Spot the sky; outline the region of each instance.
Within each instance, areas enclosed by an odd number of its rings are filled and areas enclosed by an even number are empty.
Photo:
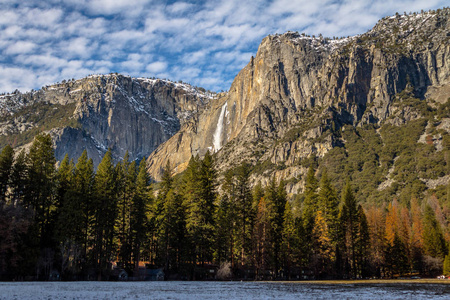
[[[261,41],[266,35],[291,31],[315,35],[321,34],[327,37],[362,34],[374,26],[379,19],[397,13],[410,12],[441,8],[448,5],[448,0],[265,0],[181,1],[133,0],[0,0],[0,93],[13,91],[17,89],[23,92],[72,78],[79,79],[91,74],[105,74],[116,72],[134,77],[154,77],[185,82],[214,91],[228,90],[234,78],[256,52]]]

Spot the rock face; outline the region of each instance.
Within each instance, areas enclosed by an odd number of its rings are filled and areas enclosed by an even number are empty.
[[[320,37],[311,37],[292,32],[279,35],[271,35],[263,39],[256,55],[237,75],[229,91],[210,102],[198,117],[186,122],[176,134],[156,149],[148,159],[150,173],[155,178],[159,178],[161,169],[169,158],[177,173],[184,170],[191,155],[202,155],[208,150],[215,152],[219,169],[223,170],[236,165],[245,160],[255,165],[265,163],[280,166],[277,170],[264,174],[254,175],[254,180],[264,180],[273,175],[287,179],[303,174],[306,169],[298,167],[298,162],[313,155],[321,157],[341,142],[327,132],[337,130],[346,124],[357,126],[368,124],[380,125],[396,116],[404,121],[420,117],[419,113],[407,108],[403,110],[393,105],[396,95],[407,89],[413,96],[428,102],[445,103],[449,99],[450,81],[450,9],[444,9],[433,12],[388,17],[381,20],[367,33],[353,37],[333,40]]]
[[[71,158],[78,158],[85,148],[97,166],[107,149],[111,148],[115,158],[120,159],[128,151],[131,159],[139,159],[150,154],[155,148],[175,134],[185,123],[189,123],[195,116],[212,99],[214,95],[185,84],[156,79],[134,78],[111,74],[102,76],[92,76],[79,80],[74,80],[55,85],[44,87],[40,90],[24,94],[16,93],[4,96],[0,100],[0,125],[3,141],[10,142],[20,134],[26,133],[28,128],[41,128],[51,134],[54,140],[56,157],[60,161],[67,152]],[[32,116],[34,109],[46,106],[42,113],[48,114],[49,110],[63,111],[56,116],[50,115],[50,120],[40,120]],[[53,120],[61,115],[64,121]],[[47,126],[50,121],[56,124]],[[33,111],[27,112],[27,108]]]
[[[400,126],[427,118],[427,107],[439,109],[450,98],[450,8],[437,11],[383,18],[368,32],[357,36],[339,39],[312,37],[292,32],[273,35],[264,38],[255,56],[237,75],[228,92],[215,95],[186,84],[154,79],[134,78],[118,75],[90,76],[80,80],[72,80],[23,94],[18,92],[0,97],[0,148],[7,143],[23,147],[40,131],[49,132],[53,137],[57,159],[61,160],[66,153],[75,160],[85,148],[97,166],[107,148],[111,148],[114,156],[118,161],[128,150],[132,160],[148,156],[148,169],[153,179],[160,179],[161,171],[169,159],[176,173],[184,171],[192,155],[202,156],[208,151],[213,152],[218,170],[224,171],[246,161],[253,165],[252,180],[265,183],[273,176],[286,179],[288,192],[302,191],[308,160],[315,157],[324,158],[338,148],[337,154],[345,156],[347,152],[345,135],[355,129],[372,125],[373,135],[380,134],[384,126]],[[432,117],[440,116],[424,134],[421,143],[432,144],[440,151],[444,150],[448,132],[448,114],[443,110]],[[394,154],[389,152],[386,158],[375,157],[375,161],[383,170],[383,179],[372,184],[378,186],[384,180],[390,180],[390,174],[398,177]]]

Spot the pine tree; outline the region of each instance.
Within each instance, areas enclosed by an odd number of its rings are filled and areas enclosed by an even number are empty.
[[[368,260],[369,256],[370,238],[369,228],[367,219],[364,211],[361,205],[358,205],[358,217],[357,215],[358,220],[357,227],[358,225],[357,232],[355,241],[356,273],[357,278],[363,278],[367,277],[369,264]]]
[[[257,211],[255,226],[255,232],[254,239],[255,249],[254,258],[256,269],[256,279],[266,279],[266,271],[271,269],[273,253],[272,244],[272,228],[271,228],[273,212],[272,211],[272,206],[268,202],[267,197],[261,197],[258,204]]]
[[[212,157],[208,151],[203,160],[193,159],[190,163],[186,174],[187,190],[187,215],[186,225],[193,251],[193,261],[201,263],[203,265],[205,262],[212,261],[213,251],[213,242],[215,223],[214,217],[216,193],[216,172],[213,165]]]
[[[224,180],[222,184],[223,195],[221,203],[219,205],[223,204],[226,208],[226,212],[223,216],[223,222],[219,223],[220,229],[222,231],[228,230],[227,235],[227,245],[223,245],[228,249],[224,251],[225,256],[225,260],[230,262],[233,269],[237,268],[238,259],[240,252],[237,245],[240,238],[238,225],[240,220],[236,198],[236,184],[235,180],[234,171],[231,169],[225,172],[224,176]],[[222,215],[219,213],[218,218]]]
[[[306,179],[305,192],[304,191],[305,199],[303,205],[303,211],[302,218],[304,222],[305,232],[311,232],[314,225],[314,216],[318,209],[318,193],[317,195],[318,184],[317,180],[315,176],[315,171],[312,165],[311,165],[308,170]]]
[[[358,216],[357,203],[355,198],[349,181],[348,181],[343,191],[342,196],[342,201],[343,205],[340,214],[340,223],[344,230],[345,235],[344,238],[344,248],[345,255],[347,274],[353,277],[356,277],[356,240],[358,232]]]
[[[116,221],[116,231],[118,239],[119,249],[119,261],[120,265],[128,267],[131,266],[132,262],[131,255],[132,255],[131,234],[131,217],[132,201],[135,192],[136,170],[135,162],[130,162],[128,151],[127,151],[122,161],[116,165],[116,178],[118,197],[117,209],[118,213],[118,217]]]
[[[0,205],[5,205],[7,198],[7,191],[10,184],[10,180],[14,158],[14,151],[10,145],[6,145],[0,154]]]
[[[245,265],[251,261],[252,254],[251,253],[252,246],[251,240],[254,223],[255,214],[253,210],[253,200],[249,183],[250,167],[247,163],[243,163],[237,168],[236,173],[235,198],[234,197],[237,217],[236,221],[237,245],[238,255],[241,265]]]
[[[69,193],[72,200],[73,209],[79,214],[78,224],[80,227],[80,232],[76,234],[81,236],[76,238],[77,242],[79,240],[82,246],[81,260],[83,264],[87,262],[88,256],[88,248],[92,248],[95,240],[95,233],[94,229],[95,219],[95,206],[96,201],[94,201],[94,168],[92,159],[88,158],[86,149],[78,159],[75,167],[73,181]],[[92,265],[93,261],[88,262]]]
[[[431,207],[428,204],[425,209],[423,226],[424,225],[423,235],[424,247],[425,253],[430,256],[435,257],[444,258],[446,252],[446,246],[444,237],[442,233],[442,230],[436,219],[435,213]]]
[[[97,267],[98,275],[102,278],[102,272],[107,271],[108,262],[114,258],[116,248],[115,241],[115,234],[114,227],[117,214],[116,174],[111,153],[111,149],[108,149],[98,167],[95,178],[94,189],[94,226],[95,234],[94,257],[94,262],[98,262]]]
[[[337,233],[339,224],[338,223],[338,217],[339,211],[338,207],[339,203],[336,193],[328,177],[327,170],[325,169],[323,170],[321,179],[320,183],[320,187],[318,195],[319,210],[321,210],[329,231],[330,235],[335,248],[338,238]]]
[[[136,191],[133,198],[132,203],[130,226],[131,232],[131,241],[134,264],[137,270],[141,256],[147,235],[149,210],[151,206],[151,191],[150,178],[147,171],[147,164],[144,156],[139,165],[139,169],[136,180]]]
[[[214,259],[217,262],[221,264],[225,262],[231,261],[232,256],[233,234],[233,222],[230,221],[233,220],[232,206],[227,194],[224,194],[220,199],[215,212],[216,219],[215,236],[214,242],[215,246]]]
[[[184,243],[186,239],[186,216],[185,214],[186,210],[184,206],[182,197],[176,193],[173,189],[170,189],[166,195],[161,213],[158,216],[158,235],[160,250],[160,257],[159,255],[160,262],[164,267],[165,271],[169,274],[172,272],[177,273],[180,267],[180,263],[182,262],[185,248]]]
[[[290,280],[291,272],[291,267],[297,262],[296,259],[299,256],[298,253],[299,244],[297,232],[293,215],[290,203],[286,201],[284,212],[283,220],[282,243],[282,255],[284,267],[284,273],[286,278]]]
[[[12,202],[17,203],[27,208],[29,207],[29,203],[25,200],[29,199],[30,189],[29,171],[28,167],[29,163],[28,158],[24,150],[22,150],[15,159],[12,168],[12,172],[10,176],[10,183],[11,193],[10,197]]]
[[[62,273],[71,272],[76,272],[78,268],[78,256],[81,251],[82,244],[81,221],[81,213],[76,199],[73,194],[74,166],[73,161],[69,159],[67,153],[61,162],[56,174],[57,182],[56,196],[58,209],[58,215],[56,231],[58,246],[61,258],[61,269]]]
[[[302,216],[301,218],[303,222],[302,227],[304,231],[304,235],[302,239],[304,259],[304,263],[308,263],[312,254],[313,236],[312,234],[314,226],[315,220],[315,216],[318,209],[318,193],[317,195],[318,184],[317,180],[315,176],[315,171],[312,165],[311,165],[308,170],[305,187],[305,193],[304,191],[305,198],[302,207]]]
[[[35,221],[38,226],[39,231],[38,235],[40,242],[41,249],[54,247],[53,235],[53,231],[55,220],[55,216],[56,206],[54,194],[55,178],[56,171],[55,166],[56,162],[51,137],[47,134],[41,134],[36,136],[33,142],[28,155],[29,161],[28,173],[30,186],[30,193],[25,201],[33,207],[35,214]]]

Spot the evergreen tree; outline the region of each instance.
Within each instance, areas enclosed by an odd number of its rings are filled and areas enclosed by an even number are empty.
[[[10,184],[11,192],[10,199],[11,197],[11,202],[18,203],[27,208],[29,207],[29,203],[27,203],[26,199],[29,199],[30,187],[30,183],[28,171],[28,167],[29,163],[28,158],[24,150],[22,150],[15,159],[12,168],[12,172],[10,176]]]
[[[317,195],[318,184],[317,180],[315,176],[315,171],[312,165],[311,165],[308,170],[305,187],[305,193],[304,191],[305,199],[303,205],[303,211],[302,218],[304,222],[305,232],[311,232],[314,225],[314,216],[318,209],[318,193]]]
[[[7,198],[7,192],[10,182],[10,177],[12,172],[12,168],[14,159],[14,151],[10,145],[6,145],[0,154],[0,205],[5,205]]]
[[[94,246],[95,236],[95,230],[94,226],[95,222],[95,206],[96,202],[94,196],[94,187],[95,179],[93,160],[88,158],[86,149],[84,150],[78,159],[75,168],[73,181],[69,193],[71,200],[74,215],[79,215],[78,224],[80,227],[76,235],[76,241],[82,245],[81,254],[81,258],[82,264],[86,263],[88,259],[88,248],[92,248]],[[93,263],[92,259],[89,263]]]
[[[254,223],[255,214],[253,210],[253,199],[249,182],[250,171],[250,167],[247,163],[243,163],[237,168],[236,173],[235,198],[234,197],[236,212],[236,232],[237,236],[236,239],[237,243],[236,248],[239,259],[242,266],[251,262],[252,252],[251,254],[252,246],[252,231]]]
[[[338,217],[339,211],[338,207],[339,203],[336,193],[328,177],[327,170],[325,169],[323,170],[321,179],[320,183],[320,187],[318,195],[319,210],[321,210],[326,223],[327,223],[328,228],[333,245],[335,248],[338,237],[337,234],[339,224],[338,223]]]
[[[340,214],[340,223],[344,230],[344,249],[346,266],[346,270],[347,274],[353,277],[356,277],[356,240],[358,232],[358,214],[356,198],[354,197],[352,189],[349,180],[347,183],[343,191],[342,196],[342,201],[343,205]]]
[[[83,246],[83,234],[82,211],[79,203],[80,199],[76,196],[74,184],[74,165],[73,161],[69,159],[67,153],[61,162],[56,174],[57,182],[57,192],[56,194],[58,206],[58,215],[56,231],[61,264],[61,269],[62,275],[72,275],[79,272],[82,267],[80,263]]]
[[[308,263],[312,254],[312,250],[313,238],[312,234],[314,226],[315,220],[315,216],[318,209],[318,193],[317,195],[318,184],[317,180],[315,176],[315,171],[312,165],[308,169],[305,186],[305,193],[304,191],[305,198],[302,207],[302,216],[301,218],[303,222],[302,227],[304,230],[304,235],[302,239],[304,258],[304,262]]]
[[[108,262],[113,260],[116,248],[114,227],[117,214],[116,176],[112,158],[111,149],[108,149],[98,167],[95,178],[94,189],[94,228],[95,234],[94,257],[94,261],[97,265],[97,269],[99,278],[102,278],[102,273],[107,271]]]
[[[368,262],[369,257],[370,237],[368,222],[364,211],[361,205],[358,205],[358,215],[357,232],[355,240],[355,245],[356,269],[355,273],[358,278],[364,278],[368,276],[369,260]]]
[[[435,214],[432,208],[428,204],[425,209],[423,226],[424,226],[423,234],[424,248],[426,254],[430,256],[435,257],[444,258],[446,252],[446,246],[444,237],[442,233],[442,230],[438,222],[437,222]]]
[[[224,176],[224,180],[222,185],[222,189],[224,194],[222,199],[223,203],[219,203],[226,207],[226,211],[223,217],[223,222],[217,224],[222,228],[219,230],[224,231],[228,230],[227,234],[228,238],[226,247],[229,249],[224,252],[226,256],[225,260],[230,262],[233,269],[237,268],[239,254],[241,253],[238,248],[238,242],[240,239],[238,224],[240,219],[238,211],[238,207],[236,199],[236,186],[234,170],[230,169],[225,172]],[[223,214],[219,214],[218,217]]]
[[[116,222],[116,231],[118,239],[119,249],[119,263],[124,267],[130,267],[132,263],[131,254],[132,256],[131,233],[131,219],[132,199],[133,199],[136,187],[136,167],[135,162],[130,162],[128,152],[127,150],[122,162],[118,163],[116,167],[116,178],[118,197],[117,210],[118,214],[118,218]]]
[[[144,156],[139,165],[139,169],[136,180],[136,191],[133,198],[132,204],[130,225],[131,229],[131,240],[132,250],[135,267],[137,270],[139,263],[147,235],[149,210],[151,205],[151,191],[150,178],[147,171],[147,164]]]
[[[35,220],[39,230],[38,235],[41,249],[54,247],[53,232],[55,221],[56,204],[54,194],[56,168],[55,167],[56,161],[54,155],[53,145],[50,135],[46,134],[41,134],[36,136],[32,144],[28,155],[29,161],[28,172],[30,188],[26,202],[34,208]]]
[[[255,243],[254,258],[256,269],[256,279],[266,279],[266,271],[270,270],[272,263],[273,252],[272,245],[272,239],[271,235],[273,231],[271,227],[272,221],[272,214],[273,216],[272,208],[266,197],[261,197],[258,204],[257,211],[255,226],[254,245]]]
[[[192,253],[193,261],[203,264],[208,261],[212,261],[213,251],[213,241],[215,224],[214,219],[216,192],[216,172],[213,165],[212,157],[208,151],[202,161],[197,158],[191,159],[186,176],[187,187],[186,202],[187,213],[186,226],[194,253]]]
[[[183,255],[185,248],[184,243],[186,239],[186,216],[185,214],[186,210],[184,206],[182,197],[176,193],[173,189],[170,189],[165,198],[161,213],[157,216],[158,220],[158,235],[160,250],[159,261],[164,267],[166,273],[176,273],[180,270],[180,265],[183,259]]]
[[[386,253],[386,267],[392,278],[395,274],[402,275],[408,271],[408,260],[405,247],[401,240],[397,234],[395,234],[394,239],[392,244],[389,242]]]
[[[215,212],[216,220],[216,224],[214,236],[215,236],[214,242],[215,244],[214,260],[220,264],[226,262],[230,261],[232,257],[233,235],[233,222],[230,221],[233,220],[232,207],[231,201],[229,199],[227,194],[224,194],[220,199]]]
[[[295,222],[292,212],[290,202],[286,201],[284,212],[283,220],[282,243],[282,256],[284,268],[284,274],[287,279],[290,279],[291,273],[291,267],[296,263],[299,256],[298,250],[299,246],[299,242]]]

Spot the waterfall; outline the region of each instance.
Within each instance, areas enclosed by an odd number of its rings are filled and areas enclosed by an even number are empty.
[[[223,128],[223,122],[225,114],[225,111],[227,111],[227,102],[225,102],[221,109],[221,113],[220,113],[216,129],[213,135],[213,140],[214,152],[217,152],[221,147],[221,139]]]

